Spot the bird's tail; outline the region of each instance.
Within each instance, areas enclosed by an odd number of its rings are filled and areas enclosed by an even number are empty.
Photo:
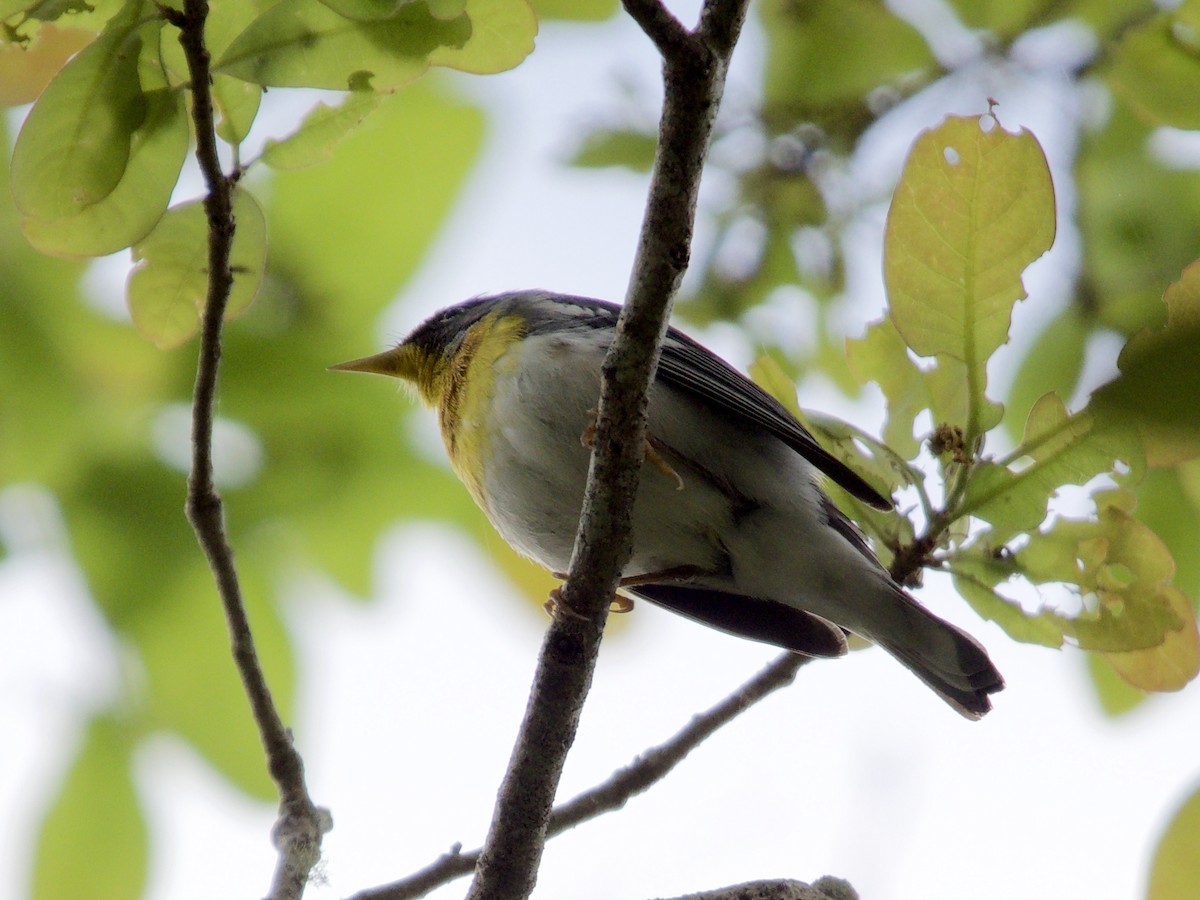
[[[992,708],[989,695],[1003,689],[1004,681],[982,646],[970,635],[928,611],[904,591],[893,586],[897,596],[889,606],[891,613],[887,626],[867,635],[891,654],[965,717],[978,720]]]

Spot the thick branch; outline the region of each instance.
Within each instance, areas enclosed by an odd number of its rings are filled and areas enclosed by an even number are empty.
[[[528,897],[535,884],[553,800],[592,677],[608,608],[620,575],[631,554],[631,511],[639,479],[645,441],[646,396],[667,324],[671,300],[687,266],[699,184],[715,115],[723,90],[729,54],[744,17],[747,0],[709,0],[730,21],[692,35],[674,26],[662,5],[648,0],[629,0],[630,12],[643,23],[664,56],[665,94],[658,149],[640,241],[616,337],[603,366],[599,415],[580,526],[566,584],[543,644],[529,702],[468,897],[472,900]],[[728,38],[719,48],[709,45],[708,36],[719,31]]]
[[[647,790],[663,778],[696,747],[719,729],[775,691],[790,684],[798,671],[810,658],[785,652],[736,691],[704,713],[696,716],[688,725],[667,741],[640,754],[632,763],[616,772],[607,780],[555,808],[549,819],[546,836],[550,838],[593,818],[622,808],[629,799]],[[461,852],[461,844],[425,868],[402,880],[357,894],[352,900],[413,900],[446,883],[471,872],[477,863],[482,851]]]
[[[280,790],[280,814],[273,836],[280,854],[269,897],[275,900],[300,897],[319,855],[321,835],[330,828],[328,812],[316,809],[306,790],[302,762],[277,711],[258,660],[224,523],[223,503],[213,481],[212,436],[224,314],[233,283],[230,259],[235,227],[232,209],[232,186],[221,170],[215,134],[209,54],[205,42],[208,0],[187,0],[182,13],[163,6],[163,14],[180,29],[179,39],[188,63],[193,96],[192,111],[197,137],[196,155],[208,189],[204,203],[208,221],[208,290],[203,313],[193,407],[192,441],[193,459],[188,485],[187,515],[212,570],[224,608],[234,661],[244,686],[266,753],[270,772]]]

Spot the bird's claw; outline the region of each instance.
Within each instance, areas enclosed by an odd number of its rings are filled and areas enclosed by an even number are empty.
[[[574,610],[562,598],[562,587],[555,587],[550,592],[542,607],[552,619],[558,610],[562,609],[565,614],[581,620],[586,618]],[[609,607],[610,613],[623,614],[631,612],[634,608],[634,599],[619,595],[614,595]]]
[[[661,473],[676,480],[676,490],[684,490],[684,483],[682,478],[665,460],[659,453],[653,438],[646,436],[644,452],[644,460],[652,465]],[[588,411],[589,420],[580,437],[581,445],[585,448],[590,450],[594,448],[598,417],[598,408],[593,408]]]

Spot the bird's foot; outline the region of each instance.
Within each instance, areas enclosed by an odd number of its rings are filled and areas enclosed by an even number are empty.
[[[586,621],[586,617],[577,612],[567,603],[562,599],[562,588],[560,586],[552,589],[542,607],[550,617],[554,618],[560,611],[565,615],[582,621]]]
[[[543,608],[549,616],[553,617],[560,608],[568,615],[581,620],[585,618],[574,610],[562,600],[561,587],[555,587],[550,592],[547,599],[543,604]],[[610,600],[609,613],[624,614],[631,612],[635,608],[633,599],[617,594]],[[567,576],[554,573],[556,577],[564,578]]]
[[[655,440],[647,435],[644,451],[644,460],[652,465],[661,473],[676,480],[676,490],[684,490],[684,483],[681,477],[663,458],[658,451]],[[588,422],[580,436],[581,445],[590,450],[594,448],[598,416],[598,408],[593,408],[588,411]]]
[[[681,477],[663,458],[656,449],[656,441],[648,436],[646,440],[644,459],[656,468],[660,473],[674,479],[676,483],[676,490],[680,491],[684,490],[684,483]]]

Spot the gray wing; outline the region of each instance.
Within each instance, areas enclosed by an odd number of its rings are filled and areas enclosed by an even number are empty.
[[[682,333],[671,328],[664,343],[657,376],[674,389],[708,401],[733,417],[765,429],[773,434],[856,498],[878,509],[890,510],[893,504],[847,466],[819,445],[810,433],[779,402],[735,369]]]

